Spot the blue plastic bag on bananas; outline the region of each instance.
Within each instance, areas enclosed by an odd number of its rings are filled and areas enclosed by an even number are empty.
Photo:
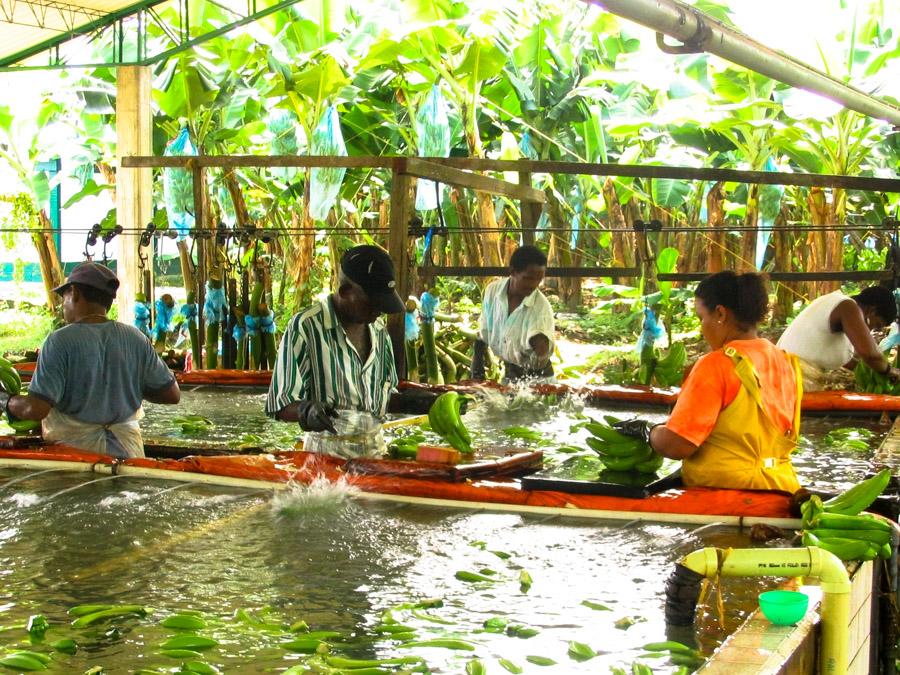
[[[636,345],[636,351],[641,353],[646,346],[653,347],[656,341],[664,335],[665,331],[662,325],[657,319],[651,308],[645,307],[643,311],[644,317],[642,324],[642,330]]]
[[[311,176],[309,213],[314,220],[325,220],[339,195],[346,168],[327,167],[317,167],[312,169]],[[313,133],[311,148],[311,155],[330,156],[346,156],[347,152],[340,126],[339,116],[335,107],[331,105],[324,113]]]
[[[191,172],[186,169],[174,168],[165,168],[163,172],[164,199],[168,218],[168,227],[177,231],[180,240],[186,238],[190,229],[194,226],[193,181]],[[164,156],[197,156],[197,151],[191,142],[188,128],[184,126],[175,139],[169,142],[164,152]]]
[[[416,117],[416,130],[418,146],[418,155],[426,157],[448,157],[450,150],[450,129],[446,102],[438,87],[434,85],[431,89]],[[417,183],[416,201],[415,208],[419,210],[433,210],[437,208],[440,195],[443,190],[443,185],[438,192],[434,182],[421,179]]]
[[[435,317],[435,312],[440,301],[438,297],[426,291],[421,294],[420,300],[419,313],[420,318],[422,321],[433,322]]]
[[[415,342],[419,336],[419,326],[416,317],[416,309],[412,311],[407,311],[405,314],[405,342]]]
[[[298,137],[299,125],[297,118],[291,111],[277,108],[268,113],[266,123],[268,132],[271,138],[270,143],[270,150],[272,155],[297,155],[299,147]],[[297,167],[275,167],[271,169],[272,175],[291,181],[297,173]]]

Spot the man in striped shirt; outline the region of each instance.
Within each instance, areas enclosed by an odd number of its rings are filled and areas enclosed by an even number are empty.
[[[265,407],[266,414],[282,421],[297,422],[307,434],[303,449],[346,457],[375,453],[383,449],[380,421],[387,411],[398,380],[390,338],[379,315],[405,311],[404,304],[395,289],[394,267],[387,253],[377,246],[363,245],[348,250],[342,258],[338,289],[325,299],[300,312],[291,319],[281,342]]]

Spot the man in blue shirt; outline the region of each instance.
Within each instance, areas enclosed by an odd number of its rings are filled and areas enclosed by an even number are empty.
[[[181,393],[172,373],[155,352],[147,337],[134,327],[110,320],[107,315],[120,284],[114,273],[105,266],[89,262],[76,267],[65,283],[53,290],[63,296],[63,312],[67,325],[49,335],[39,354],[37,365],[27,395],[9,397],[8,393],[0,393],[0,408],[16,418],[43,421],[44,439],[59,441],[88,451],[120,457],[140,457],[145,455],[138,421],[143,417],[142,398],[160,404],[178,404]]]

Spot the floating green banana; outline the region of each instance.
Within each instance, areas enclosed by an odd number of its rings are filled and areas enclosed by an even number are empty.
[[[214,639],[202,636],[190,634],[191,635],[180,635],[173,637],[162,643],[161,648],[165,650],[180,649],[185,649],[197,651],[211,648],[217,646],[218,642]]]
[[[162,621],[161,625],[166,628],[181,630],[201,630],[206,628],[207,624],[202,618],[193,615],[180,614],[170,616]]]
[[[40,660],[22,652],[15,652],[0,659],[0,666],[13,670],[24,671],[38,671],[47,669],[47,664]]]

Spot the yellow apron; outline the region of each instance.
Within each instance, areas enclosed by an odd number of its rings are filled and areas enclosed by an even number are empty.
[[[778,490],[793,493],[800,487],[789,456],[796,447],[799,435],[800,413],[803,383],[798,358],[792,354],[786,354],[793,368],[797,384],[797,396],[792,427],[786,434],[779,430],[769,416],[763,404],[758,376],[750,359],[731,347],[726,347],[725,352],[735,365],[735,371],[742,385],[735,399],[720,413],[713,431],[694,454],[682,461],[682,477],[685,485],[743,489]]]

